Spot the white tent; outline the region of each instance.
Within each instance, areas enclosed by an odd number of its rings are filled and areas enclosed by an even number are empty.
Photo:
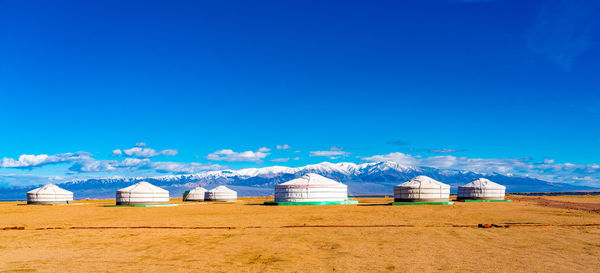
[[[313,173],[309,173],[295,179],[275,186],[274,196],[275,198],[274,202],[327,202],[346,201],[348,198],[346,185],[331,179]]]
[[[208,191],[205,188],[201,187],[196,187],[188,192],[186,196],[184,196],[184,200],[182,201],[204,201],[206,191]]]
[[[44,186],[27,192],[27,204],[68,204],[72,203],[73,199],[73,192],[65,190],[53,184],[48,184]]]
[[[161,188],[155,186],[147,182],[143,181],[122,189],[121,189],[116,192],[116,205],[146,205],[161,204],[165,204],[169,203],[169,192]]]
[[[237,199],[237,192],[230,189],[225,186],[219,186],[215,188],[205,192],[205,201],[236,201]]]
[[[460,200],[468,200],[466,199],[475,200],[504,200],[506,187],[502,185],[493,182],[487,179],[483,178],[479,178],[474,180],[469,183],[459,187],[458,192],[457,198]]]
[[[418,176],[410,180],[394,187],[394,196],[395,202],[445,202],[449,201],[450,187],[449,185],[442,183],[426,176]]]

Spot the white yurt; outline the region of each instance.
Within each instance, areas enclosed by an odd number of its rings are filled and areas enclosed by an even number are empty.
[[[394,187],[394,196],[395,202],[449,202],[450,186],[426,176],[418,176],[412,179]]]
[[[309,173],[295,179],[275,186],[274,194],[275,202],[336,202],[348,200],[347,189],[347,185],[341,183],[331,179],[313,173]]]
[[[27,192],[27,204],[68,204],[72,203],[73,199],[73,192],[63,189],[53,184],[48,184],[44,186]]]
[[[206,189],[202,187],[197,187],[193,189],[187,192],[188,193],[184,195],[183,200],[184,201],[195,201],[197,202],[204,201],[205,197]]]
[[[215,188],[205,192],[205,201],[236,201],[237,199],[237,192],[228,188],[225,186],[219,186]]]
[[[153,185],[147,182],[143,181],[122,189],[121,189],[116,192],[116,205],[145,205],[168,204],[169,202],[169,192],[166,190]]]
[[[474,180],[469,183],[459,187],[458,191],[457,200],[504,200],[506,187],[502,185],[493,182],[487,179],[483,178],[479,178]]]

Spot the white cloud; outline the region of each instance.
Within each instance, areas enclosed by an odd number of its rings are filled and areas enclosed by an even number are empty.
[[[18,186],[37,185],[51,183],[55,183],[53,184],[67,182],[69,178],[60,176],[47,176],[27,174],[6,174],[0,173],[0,187],[7,186]]]
[[[173,149],[166,149],[161,151],[161,154],[167,156],[174,156],[178,154],[178,151]]]
[[[139,142],[134,145],[137,147],[145,147],[148,145],[144,142]]]
[[[88,160],[74,163],[68,170],[75,173],[94,172],[106,172],[118,170],[117,169],[119,162],[112,160],[95,160],[92,159]]]
[[[151,169],[152,162],[147,158],[126,158],[121,161],[113,160],[97,160],[92,158],[88,158],[88,159],[77,162],[72,165],[68,170],[75,173],[98,172],[126,171],[142,169]]]
[[[264,147],[259,148],[257,151],[260,152],[269,152],[271,149]]]
[[[452,153],[464,151],[465,150],[449,149],[443,148],[445,149],[431,149],[427,150],[428,152],[433,153]]]
[[[117,167],[138,167],[149,164],[150,163],[150,159],[144,158],[145,159],[133,158],[126,158],[117,165]]]
[[[69,162],[74,162],[82,160],[90,159],[90,153],[84,152],[77,152],[75,153],[65,153],[53,155],[39,154],[41,155],[32,155],[24,154],[20,156],[17,160],[10,158],[3,158],[0,164],[0,167],[7,168],[27,168],[40,167],[45,165],[62,163]]]
[[[299,160],[301,158],[299,157],[295,157],[294,160]]]
[[[65,172],[69,174],[102,172],[126,172],[138,170],[151,170],[159,172],[184,173],[190,173],[220,169],[224,167],[218,164],[206,163],[158,162],[153,162],[147,157],[151,157],[157,154],[168,155],[177,155],[177,150],[168,149],[158,152],[152,149],[136,147],[131,149],[123,151],[117,149],[112,152],[113,156],[122,154],[134,156],[125,158],[121,161],[115,160],[97,160],[91,157],[91,154],[87,152],[64,153],[53,155],[39,154],[41,155],[32,155],[22,154],[18,159],[4,158],[0,161],[0,168],[38,168],[49,164],[72,163]],[[255,156],[262,158],[267,155],[257,152]],[[240,153],[240,157],[247,156],[243,153]]]
[[[309,156],[315,156],[334,157],[345,156],[349,154],[348,152],[342,150],[344,148],[333,146],[327,151],[311,151],[309,152]]]
[[[290,160],[290,158],[278,158],[274,159],[270,160],[270,161],[275,162],[286,162]]]
[[[134,147],[129,149],[123,150],[123,153],[128,156],[145,157],[154,157],[160,155],[160,153],[153,149],[149,148]]]
[[[37,166],[43,164],[48,161],[48,155],[44,154],[36,155],[32,155],[24,154],[20,156],[19,156],[18,160],[15,160],[11,158],[3,158],[1,167],[10,168],[28,167]]]
[[[286,144],[282,145],[277,145],[276,148],[278,150],[287,150],[293,148],[290,145]]]
[[[330,156],[341,155],[345,155],[349,153],[342,151],[310,151],[309,157],[310,156],[326,156],[324,157]]]
[[[235,152],[230,149],[225,149],[214,152],[209,154],[205,157],[207,160],[216,161],[240,162],[262,162],[262,158],[263,159],[270,154],[269,153],[261,152],[262,148],[257,151],[253,151]]]
[[[160,151],[157,151],[150,148],[134,147],[129,149],[123,150],[123,153],[128,156],[132,156],[136,157],[145,158],[155,157],[159,155],[171,156],[179,154],[178,153],[178,151],[173,149],[168,149]]]
[[[529,159],[508,158],[492,159],[470,158],[465,157],[445,156],[419,157],[397,152],[381,155],[376,155],[362,158],[363,160],[372,162],[387,161],[394,161],[407,166],[431,167],[436,168],[489,173],[511,174],[528,176],[552,182],[577,183],[584,185],[600,185],[600,164],[579,165],[568,163],[555,163],[554,160],[545,160],[544,163],[536,163]]]
[[[225,167],[218,164],[208,164],[192,162],[193,163],[171,162],[154,162],[149,166],[154,170],[164,172],[180,174],[185,173],[196,173],[204,171],[217,170],[224,169]]]
[[[111,160],[88,160],[75,163],[68,170],[75,173],[104,172],[120,171],[122,172],[140,170],[151,170],[159,172],[176,173],[176,174],[187,173],[194,173],[211,170],[223,169],[224,167],[220,165],[208,163],[206,164],[202,163],[166,162],[153,162],[147,158],[126,158],[121,161]]]
[[[545,164],[551,164],[555,162],[555,160],[553,159],[544,159],[543,162]]]
[[[114,156],[118,156],[122,155],[122,151],[120,149],[116,149],[112,151],[112,155]]]

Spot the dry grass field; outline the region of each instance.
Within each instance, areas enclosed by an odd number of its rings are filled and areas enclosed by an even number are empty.
[[[513,203],[457,203],[451,206],[387,206],[391,199],[364,198],[359,205],[333,206],[263,206],[264,198],[246,198],[234,204],[185,204],[175,207],[103,207],[115,201],[77,201],[74,205],[28,206],[18,202],[0,202],[0,228],[16,227],[22,230],[0,230],[0,272],[260,272],[420,272],[441,271],[448,272],[471,271],[502,272],[600,272],[600,226],[583,226],[587,224],[600,224],[600,196],[512,197]],[[477,228],[478,224],[512,225],[507,228]]]

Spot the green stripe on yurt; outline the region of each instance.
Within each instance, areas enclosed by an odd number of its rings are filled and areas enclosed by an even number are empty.
[[[391,204],[394,205],[452,205],[455,203],[453,202],[395,202]]]
[[[171,207],[178,206],[178,204],[156,204],[154,205],[107,205],[103,207]]]
[[[459,201],[466,202],[510,202],[513,200],[508,200],[508,199],[506,200],[461,200]]]
[[[308,205],[343,205],[358,204],[358,200],[348,200],[346,201],[328,201],[308,202],[276,202],[272,201],[263,203],[266,205],[283,206],[287,206]]]
[[[190,191],[191,190],[186,190],[183,194],[182,199],[185,201],[186,200],[188,195],[189,195]]]

